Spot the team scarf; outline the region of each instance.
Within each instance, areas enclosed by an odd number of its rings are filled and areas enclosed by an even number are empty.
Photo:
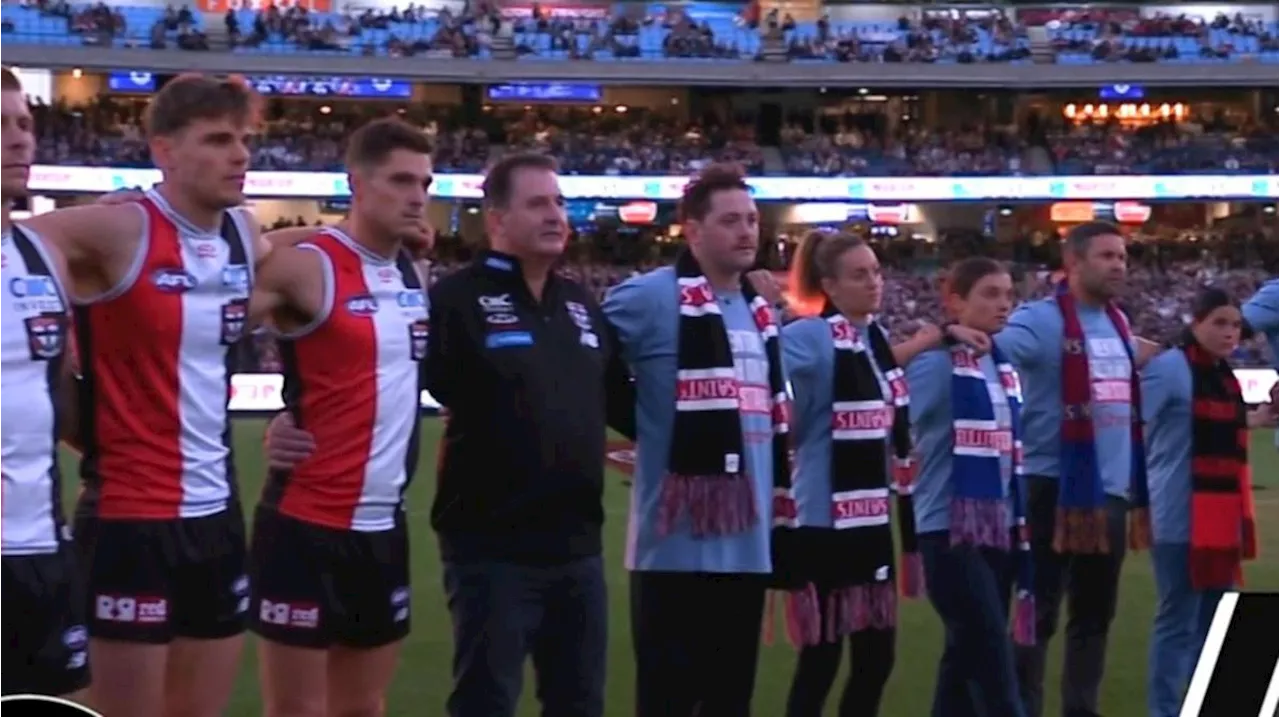
[[[993,342],[991,355],[1009,411],[1009,430],[1003,430],[998,423],[991,393],[977,354],[969,346],[957,345],[950,350],[952,364],[951,405],[953,424],[950,518],[950,540],[952,546],[972,545],[1009,551],[1011,544],[1010,513],[1017,533],[1016,560],[1016,600],[1013,624],[1013,636],[1016,644],[1034,645],[1035,612],[1033,590],[1033,568],[1026,517],[1025,489],[1023,485],[1022,442],[1019,437],[1022,400],[1020,380],[1013,366]],[[1001,463],[1001,455],[1010,455],[1012,468],[1007,499],[1005,495]]]
[[[1192,382],[1191,455],[1191,526],[1190,577],[1194,589],[1227,589],[1242,584],[1242,560],[1256,558],[1257,538],[1248,459],[1247,411],[1238,382],[1229,364],[1205,351],[1188,333],[1182,347],[1191,370]]]
[[[1105,498],[1100,471],[1093,419],[1092,383],[1084,330],[1077,313],[1076,301],[1062,281],[1056,296],[1064,326],[1062,366],[1061,373],[1063,413],[1061,430],[1059,497],[1055,520],[1053,545],[1055,552],[1067,554],[1110,553]],[[1137,362],[1131,347],[1131,334],[1127,318],[1114,303],[1108,302],[1105,309],[1128,353],[1131,369],[1129,380],[1131,415],[1131,443],[1129,544],[1132,549],[1146,549],[1151,543],[1148,488],[1141,411],[1140,383],[1137,373]]]
[[[676,409],[667,472],[662,482],[657,528],[660,535],[668,535],[686,514],[692,536],[700,539],[744,532],[758,523],[759,515],[752,478],[746,470],[741,419],[744,400],[752,400],[742,396],[726,329],[715,293],[692,254],[685,250],[676,261],[679,306]],[[768,364],[769,396],[765,398],[772,417],[772,450],[774,482],[790,475],[788,441],[790,405],[781,365],[778,325],[768,301],[757,294],[744,278],[740,287],[764,342]]]
[[[914,468],[911,458],[909,396],[905,376],[893,356],[887,335],[878,323],[870,321],[864,334],[828,303],[822,315],[830,329],[835,353],[832,384],[831,507],[832,522],[830,530],[816,531],[799,523],[789,485],[775,485],[775,525],[782,529],[774,537],[792,545],[780,558],[791,582],[786,597],[786,623],[790,640],[799,646],[839,640],[842,636],[866,629],[885,629],[897,624],[897,595],[892,577],[883,571],[895,561],[889,506],[890,489],[896,490],[901,563],[897,572],[903,597],[918,597],[923,583],[913,511]],[[826,596],[825,610],[819,603],[819,584]],[[786,529],[807,528],[789,537]],[[882,389],[877,369],[888,387]]]

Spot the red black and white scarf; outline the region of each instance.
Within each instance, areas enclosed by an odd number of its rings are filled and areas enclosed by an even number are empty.
[[[667,472],[661,484],[658,533],[668,535],[679,521],[687,517],[692,535],[697,539],[746,532],[759,522],[761,506],[756,505],[752,476],[747,473],[742,430],[739,382],[724,321],[713,289],[692,254],[686,251],[676,261],[679,301],[676,410]],[[743,279],[740,287],[765,345],[773,426],[772,449],[774,482],[790,480],[788,440],[790,407],[781,362],[778,324],[769,303]]]
[[[802,645],[834,640],[863,629],[884,629],[896,625],[897,593],[893,579],[894,547],[889,505],[890,492],[896,492],[901,557],[897,575],[903,596],[918,597],[923,581],[918,551],[912,497],[914,484],[907,384],[882,327],[873,320],[863,333],[830,305],[822,314],[830,329],[835,356],[832,372],[831,526],[806,526],[799,522],[790,486],[775,486],[775,539],[784,548],[776,551],[775,584],[786,590],[786,622],[791,642]],[[819,605],[819,589],[826,596],[826,605]]]
[[[1238,381],[1228,362],[1213,357],[1189,336],[1183,346],[1192,374],[1191,477],[1192,484],[1191,521],[1190,578],[1194,589],[1229,589],[1242,583],[1242,560],[1257,557],[1257,536],[1248,460],[1247,412]]]

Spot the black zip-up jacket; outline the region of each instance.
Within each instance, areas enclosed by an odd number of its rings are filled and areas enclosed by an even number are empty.
[[[474,263],[438,281],[430,291],[430,332],[425,366],[427,389],[449,412],[441,445],[432,520],[445,562],[495,560],[534,564],[556,564],[600,554],[606,422],[634,438],[634,390],[612,330],[588,289],[554,273],[546,282],[541,301],[533,298],[516,257],[491,251],[480,255]]]

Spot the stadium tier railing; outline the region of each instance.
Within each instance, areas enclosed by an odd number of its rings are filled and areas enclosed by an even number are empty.
[[[1280,177],[1273,175],[1168,175],[1162,176],[1082,175],[1078,176],[990,177],[753,177],[748,180],[753,195],[760,201],[814,201],[941,202],[964,201],[1162,200],[1226,199],[1267,201],[1280,198]],[[37,165],[32,168],[29,185],[36,192],[100,194],[131,187],[150,187],[161,180],[159,169]],[[679,199],[689,176],[597,176],[571,175],[560,177],[561,189],[567,198],[625,199],[662,201]],[[347,176],[337,172],[249,171],[245,184],[245,194],[255,198],[340,198],[349,196]],[[432,195],[444,199],[481,199],[482,174],[437,174],[431,188]]]
[[[879,86],[993,88],[1029,91],[1119,84],[1192,87],[1266,87],[1275,85],[1278,63],[1247,58],[1237,62],[1196,64],[1112,63],[1101,65],[1008,64],[848,63],[806,64],[669,59],[659,62],[606,62],[551,60],[526,56],[517,61],[418,57],[396,58],[304,53],[285,55],[147,49],[123,47],[51,46],[11,42],[4,40],[4,62],[24,67],[112,72],[124,69],[174,74],[192,71],[219,74],[343,75],[471,84],[487,84],[517,81],[578,81],[670,85],[676,77],[682,85],[776,87]]]

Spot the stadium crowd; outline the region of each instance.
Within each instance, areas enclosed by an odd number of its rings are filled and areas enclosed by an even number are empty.
[[[1157,230],[1160,235],[1140,233],[1131,238],[1129,288],[1123,303],[1140,335],[1172,344],[1190,319],[1190,308],[1199,288],[1207,284],[1218,285],[1243,302],[1268,278],[1277,260],[1275,233],[1225,233],[1201,230],[1166,239],[1170,232]],[[885,288],[883,302],[885,323],[896,341],[907,339],[924,321],[937,323],[945,313],[939,301],[937,261],[918,258],[912,243],[895,241],[878,247],[884,262]],[[606,235],[573,247],[559,270],[590,288],[601,299],[610,287],[671,261],[670,246],[653,244],[646,256],[639,256],[629,241],[625,251]],[[1028,241],[998,246],[956,239],[947,243],[948,262],[976,254],[998,256],[1015,266],[1019,299],[1025,301],[1048,296],[1058,279],[1056,251],[1046,251]],[[437,235],[437,259],[430,268],[432,282],[467,264],[474,248],[457,236]],[[247,371],[278,372],[281,367],[278,353],[271,338],[261,334],[242,360]],[[1265,341],[1260,337],[1243,343],[1232,361],[1241,368],[1268,366]],[[305,224],[299,219],[279,221],[269,229]]]
[[[711,161],[736,161],[755,174],[843,176],[971,176],[998,175],[1276,172],[1279,151],[1275,124],[1230,122],[1222,117],[1198,117],[1134,128],[1116,122],[1078,125],[1055,121],[1034,132],[991,125],[925,129],[909,122],[890,127],[881,115],[848,113],[835,117],[790,116],[779,134],[778,161],[771,164],[749,118],[691,123],[639,108],[546,109],[488,106],[476,117],[466,117],[462,110],[418,104],[399,106],[400,113],[434,138],[436,171],[477,172],[496,152],[536,149],[556,156],[567,174],[690,174]],[[101,97],[84,106],[33,106],[39,129],[39,163],[129,166],[151,166],[139,131],[142,102]],[[253,162],[254,169],[337,171],[344,131],[387,109],[348,103],[327,105],[273,101]]]
[[[220,24],[218,45],[240,52],[319,52],[370,55],[487,58],[497,37],[508,38],[515,54],[588,60],[688,58],[730,60],[759,59],[771,42],[793,61],[866,62],[1030,62],[1032,53],[1026,28],[1044,25],[1058,62],[1217,62],[1254,57],[1275,58],[1277,25],[1244,16],[1141,15],[1129,8],[1022,10],[1010,13],[944,11],[905,15],[895,21],[839,21],[827,16],[804,22],[776,8],[765,10],[760,3],[728,4],[713,11],[625,7],[603,14],[597,7],[544,9],[538,3],[518,14],[491,2],[452,3],[438,9],[416,7],[315,12],[297,6],[229,9],[221,20],[181,7],[107,7],[104,3],[75,5],[62,0],[30,0],[5,6],[4,29],[11,41],[51,44],[132,45],[200,51],[212,50],[209,25]]]

